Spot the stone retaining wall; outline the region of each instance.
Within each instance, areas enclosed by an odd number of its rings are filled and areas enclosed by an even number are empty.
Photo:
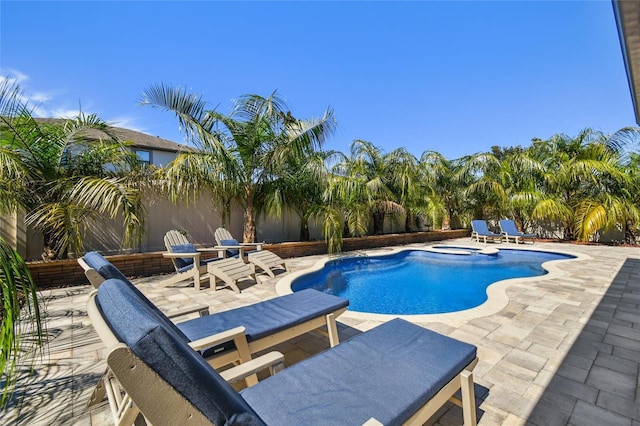
[[[470,233],[467,229],[447,231],[436,231],[370,236],[355,238],[344,238],[343,243],[343,251],[349,251],[381,247],[468,237]],[[75,260],[61,260],[50,262],[29,262],[29,269],[37,285],[41,289],[53,286],[65,286],[82,285],[88,283],[82,269]],[[108,256],[106,257],[128,277],[143,277],[165,273],[172,273],[174,269],[170,260],[163,257],[161,252],[149,252]],[[325,241],[312,241],[310,242],[290,242],[264,245],[264,249],[272,251],[283,258],[287,258],[323,254],[327,254],[327,247]],[[203,252],[203,258],[216,257],[215,252],[208,255]]]

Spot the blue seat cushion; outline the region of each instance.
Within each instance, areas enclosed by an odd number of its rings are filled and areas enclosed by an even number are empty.
[[[488,228],[487,222],[483,220],[472,220],[472,224],[473,230],[477,233],[482,236],[499,237],[501,236],[501,234],[497,234],[490,231]]]
[[[302,361],[240,393],[257,414],[269,425],[288,424],[294,425],[317,424],[319,418],[326,425],[360,425],[372,417],[386,425],[402,424],[446,384],[460,373],[476,356],[476,347],[418,326],[401,319],[394,319],[338,345],[316,356]]]
[[[91,251],[86,253],[83,257],[84,261],[93,269],[106,280],[107,279],[114,278],[119,279],[123,281],[129,282],[129,281],[120,270],[116,267],[99,253],[95,251]]]
[[[343,298],[323,293],[317,290],[307,289],[295,293],[271,299],[254,304],[182,322],[176,326],[191,340],[196,340],[212,334],[240,326],[245,326],[247,339],[250,342],[315,318],[326,315],[341,308],[348,306],[349,301]],[[226,344],[207,349],[202,353],[206,357],[233,347],[233,341]]]
[[[107,280],[100,286],[96,299],[99,308],[104,318],[116,336],[163,379],[180,393],[215,424],[264,424],[252,409],[232,387],[194,351],[186,343],[183,338],[143,302],[132,295],[119,280]]]
[[[170,250],[175,253],[197,253],[196,247],[190,243],[186,244],[172,245]],[[193,266],[193,258],[189,257],[183,258],[174,258],[176,265],[180,271],[186,270]]]
[[[193,267],[193,257],[186,257],[184,258],[176,258],[174,259],[179,272],[185,272]],[[198,251],[194,244],[189,243],[185,244],[175,245],[171,246],[171,251],[175,253],[197,253]],[[206,265],[206,264],[214,261],[221,260],[218,258],[212,258],[200,261],[200,266]]]
[[[228,240],[221,240],[220,243],[221,246],[238,246],[239,242],[235,239],[230,239]],[[226,251],[228,256],[233,257],[239,254],[239,250],[237,249],[227,249]]]
[[[510,235],[524,237],[529,238],[533,238],[538,237],[534,234],[529,234],[520,232],[517,228],[515,223],[511,220],[500,220],[500,226],[504,232]]]
[[[200,266],[203,266],[208,264],[209,263],[217,261],[223,259],[221,258],[212,258],[208,259],[202,260],[200,262]],[[184,272],[189,270],[193,267],[193,263],[191,263],[178,269],[178,272]]]

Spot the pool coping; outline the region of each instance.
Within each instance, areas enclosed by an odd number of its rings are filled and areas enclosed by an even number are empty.
[[[534,281],[545,281],[558,278],[568,274],[557,266],[565,262],[591,260],[592,256],[567,250],[559,250],[539,249],[532,246],[527,247],[499,247],[499,250],[520,250],[553,253],[573,256],[576,258],[554,260],[545,262],[541,265],[548,273],[544,275],[530,277],[514,278],[497,281],[487,287],[487,300],[479,306],[464,310],[446,313],[428,314],[385,314],[358,312],[347,310],[340,316],[357,320],[372,321],[386,321],[396,318],[402,318],[410,321],[421,322],[446,322],[462,320],[466,321],[494,314],[507,306],[510,300],[506,290],[512,286],[525,284]],[[278,295],[292,294],[291,285],[296,278],[322,269],[327,262],[343,258],[365,256],[389,256],[404,251],[414,251],[419,250],[437,253],[443,253],[461,255],[469,255],[471,250],[476,252],[483,247],[468,245],[456,245],[454,249],[449,250],[440,248],[437,246],[414,247],[409,246],[384,249],[360,250],[356,253],[333,256],[327,255],[308,268],[293,272],[279,280],[275,286],[275,290]],[[464,252],[467,248],[470,252]]]

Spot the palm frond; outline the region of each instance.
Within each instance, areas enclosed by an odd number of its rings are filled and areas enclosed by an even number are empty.
[[[138,245],[143,235],[145,218],[145,212],[141,193],[125,179],[119,178],[105,178],[87,177],[80,180],[71,192],[71,198],[79,205],[91,212],[108,215],[112,218],[116,217],[118,213],[122,213],[124,227],[123,246],[134,247]]]
[[[42,347],[45,335],[36,286],[25,262],[15,250],[5,240],[0,237],[0,285],[2,293],[2,322],[0,326],[0,382],[4,384],[0,397],[0,408],[5,406],[18,378],[16,368],[18,361],[23,362],[37,353],[37,349]]]

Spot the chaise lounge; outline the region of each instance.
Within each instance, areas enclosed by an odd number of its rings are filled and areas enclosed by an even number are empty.
[[[327,294],[311,289],[306,289],[295,293],[270,299],[250,305],[211,314],[178,323],[177,327],[185,334],[190,341],[197,341],[239,326],[245,327],[250,353],[258,352],[308,332],[326,326],[330,345],[335,347],[339,342],[335,318],[345,312],[349,303],[347,299]],[[160,315],[165,315],[124,276],[122,272],[97,252],[88,252],[79,260],[91,268],[90,275],[99,275],[103,282],[108,279],[118,279],[132,298],[137,298]],[[219,367],[238,361],[240,357],[236,349],[232,345],[212,346],[207,347],[203,341],[202,353],[214,367]],[[197,312],[203,311],[203,307],[198,307]]]
[[[120,280],[107,280],[89,297],[88,312],[94,326],[108,347],[107,364],[133,403],[150,423],[155,425],[190,424],[240,424],[263,425],[290,424],[300,425],[321,423],[341,425],[422,424],[461,389],[464,425],[475,425],[476,419],[472,370],[477,363],[476,347],[415,325],[401,319],[395,319],[351,339],[320,354],[300,362],[238,393],[225,379],[225,372],[218,373],[190,348],[186,339],[144,303],[132,297]],[[256,368],[277,365],[283,361],[280,353],[270,353],[251,361]]]
[[[86,253],[83,257],[78,259],[94,287],[99,288],[108,280],[116,282],[122,287],[121,292],[131,299],[151,310],[168,326],[174,328],[183,335],[190,346],[197,351],[216,369],[234,363],[246,363],[251,360],[252,354],[266,349],[308,332],[317,330],[326,325],[329,342],[332,347],[340,343],[335,318],[344,312],[349,304],[348,300],[310,289],[246,306],[209,315],[207,306],[199,306],[175,312],[171,318],[199,311],[201,317],[174,324],[169,320],[170,316],[162,312],[150,301],[127,279],[122,272],[96,251]],[[115,417],[124,398],[120,395],[120,388],[111,371],[107,372],[92,394],[89,405],[100,403],[106,392]],[[248,382],[255,382],[255,378],[249,377]]]
[[[478,243],[482,237],[484,243],[487,243],[487,238],[495,242],[496,240],[501,243],[503,235],[494,233],[489,230],[487,222],[484,220],[471,220],[472,230],[471,239],[475,238]]]
[[[512,220],[506,219],[499,221],[499,225],[502,233],[508,243],[511,238],[517,245],[520,241],[525,244],[526,239],[528,239],[535,243],[535,239],[538,237],[534,234],[523,233],[518,230],[514,221]]]

